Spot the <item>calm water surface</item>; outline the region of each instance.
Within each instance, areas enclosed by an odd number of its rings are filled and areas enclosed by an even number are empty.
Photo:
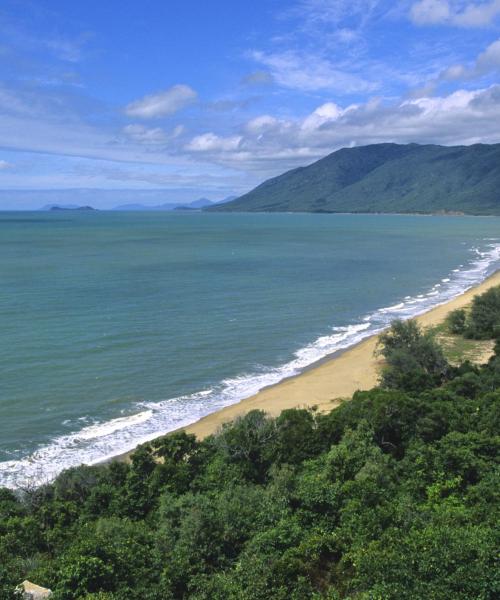
[[[500,262],[500,218],[285,214],[117,213],[31,213],[0,213],[0,483],[13,485],[22,478],[48,478],[66,466],[99,460],[238,400],[379,329],[396,316],[407,317],[457,294],[494,270]]]

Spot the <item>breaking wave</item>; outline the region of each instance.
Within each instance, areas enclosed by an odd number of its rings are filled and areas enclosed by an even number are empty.
[[[295,352],[292,360],[276,368],[261,367],[254,372],[241,374],[237,377],[225,379],[211,389],[158,402],[144,402],[135,404],[133,413],[104,422],[96,422],[70,434],[57,437],[25,458],[0,462],[0,486],[15,488],[20,486],[41,484],[51,480],[64,469],[82,464],[95,464],[130,450],[139,444],[194,422],[206,415],[253,395],[263,388],[300,373],[303,369],[328,356],[347,348],[384,329],[394,318],[407,319],[418,315],[459,295],[484,279],[500,265],[500,240],[487,238],[484,249],[471,248],[473,256],[468,264],[454,270],[425,292],[412,297],[406,295],[394,304],[360,316],[359,322],[343,326],[332,327],[330,332]]]

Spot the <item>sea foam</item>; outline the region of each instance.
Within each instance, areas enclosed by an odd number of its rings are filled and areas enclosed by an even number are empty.
[[[404,296],[395,303],[359,317],[358,322],[342,326],[333,326],[329,332],[296,351],[292,360],[276,368],[259,367],[235,377],[225,379],[211,389],[158,402],[144,402],[135,404],[135,410],[109,421],[92,423],[70,434],[57,437],[25,458],[0,462],[0,485],[13,488],[41,484],[51,480],[64,469],[82,464],[95,464],[132,449],[136,446],[160,435],[192,423],[206,415],[251,396],[267,386],[275,384],[286,378],[299,374],[303,369],[328,356],[347,348],[384,329],[395,319],[408,319],[446,302],[482,281],[500,265],[500,241],[488,239],[486,247],[471,249],[473,256],[468,264],[453,270],[438,283],[414,297]]]

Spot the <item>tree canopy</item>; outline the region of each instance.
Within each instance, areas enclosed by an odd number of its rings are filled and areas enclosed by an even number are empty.
[[[500,596],[500,580],[496,555],[499,541],[500,343],[487,365],[449,368],[434,340],[410,323],[397,323],[381,338],[389,371],[384,374],[382,387],[359,393],[326,415],[307,410],[287,410],[275,419],[255,410],[202,441],[180,431],[140,447],[129,464],[117,462],[93,467],[82,466],[62,473],[52,484],[21,492],[0,489],[0,600],[14,600],[16,585],[25,578],[54,590],[54,600],[160,600],[169,599],[224,600],[306,600],[375,599],[492,600]]]

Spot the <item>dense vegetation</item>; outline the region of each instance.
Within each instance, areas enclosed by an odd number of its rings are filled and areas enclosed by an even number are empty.
[[[497,558],[499,543],[500,343],[497,339],[494,356],[484,366],[450,366],[433,337],[412,323],[395,322],[381,340],[386,363],[381,388],[360,392],[327,415],[305,410],[287,410],[274,420],[257,410],[223,428],[218,434],[200,442],[186,433],[176,433],[139,448],[130,465],[117,462],[104,466],[80,467],[63,472],[53,484],[24,490],[22,494],[0,489],[0,600],[14,599],[14,586],[25,578],[54,589],[54,600],[237,600],[378,599],[487,600],[500,597],[500,575]]]
[[[228,203],[206,209],[210,211],[318,212],[413,213],[460,212],[468,214],[500,215],[500,144],[451,147],[411,144],[376,144],[367,146],[341,149],[306,167],[298,168],[266,181],[248,193]]]
[[[447,318],[447,323],[451,333],[464,335],[466,338],[475,339],[491,339],[500,337],[500,287],[493,287],[483,294],[475,297],[469,312],[464,309],[458,309],[451,312]]]

